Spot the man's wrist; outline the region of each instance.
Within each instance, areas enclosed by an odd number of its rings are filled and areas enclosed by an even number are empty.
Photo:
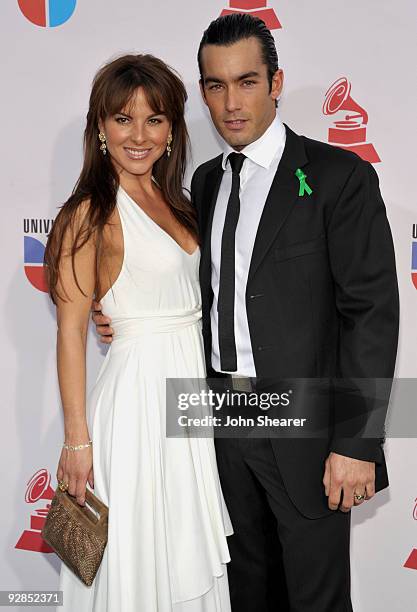
[[[356,459],[377,463],[383,463],[383,453],[380,440],[377,438],[333,438],[329,447],[329,452],[334,452],[338,454]]]

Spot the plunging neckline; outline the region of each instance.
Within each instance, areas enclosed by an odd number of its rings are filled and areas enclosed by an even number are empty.
[[[183,253],[189,257],[193,257],[199,249],[198,243],[193,253],[188,252],[165,230],[148,214],[144,211],[140,205],[127,193],[121,185],[119,185],[120,190],[124,193],[146,218],[160,230],[160,232],[173,242]]]

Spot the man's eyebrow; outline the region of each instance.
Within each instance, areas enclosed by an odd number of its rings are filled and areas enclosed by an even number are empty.
[[[243,80],[254,77],[258,77],[261,75],[256,71],[250,71],[238,77],[236,80]]]
[[[257,77],[261,76],[260,75],[257,71],[251,71],[240,75],[233,80],[236,81],[236,82],[250,78]],[[213,76],[206,76],[204,79],[204,84],[209,83],[207,82],[219,83],[223,83],[223,82],[220,78]]]
[[[220,83],[224,82],[222,80],[216,77],[212,76],[208,76],[204,78],[204,84],[208,83],[209,82]]]

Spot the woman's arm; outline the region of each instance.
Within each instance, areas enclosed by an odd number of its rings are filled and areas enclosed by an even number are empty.
[[[71,251],[75,235],[79,228],[88,206],[87,202],[81,206],[72,229],[67,230],[63,242],[62,256],[59,265],[59,279],[57,288],[59,295],[66,299],[57,298],[57,364],[60,392],[64,415],[65,442],[72,445],[88,443],[89,435],[86,414],[86,343],[90,309],[95,287],[95,241],[93,236],[75,255],[73,267]],[[79,504],[84,506],[86,482],[93,488],[92,455],[92,446],[78,451],[62,450],[57,472],[57,479],[69,484],[68,492],[76,497]],[[79,285],[84,293],[77,287],[74,271]]]

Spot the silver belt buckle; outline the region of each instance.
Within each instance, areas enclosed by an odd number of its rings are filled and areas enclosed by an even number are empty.
[[[232,387],[234,391],[249,392],[253,392],[253,387],[252,382],[250,377],[239,375],[231,374]]]

